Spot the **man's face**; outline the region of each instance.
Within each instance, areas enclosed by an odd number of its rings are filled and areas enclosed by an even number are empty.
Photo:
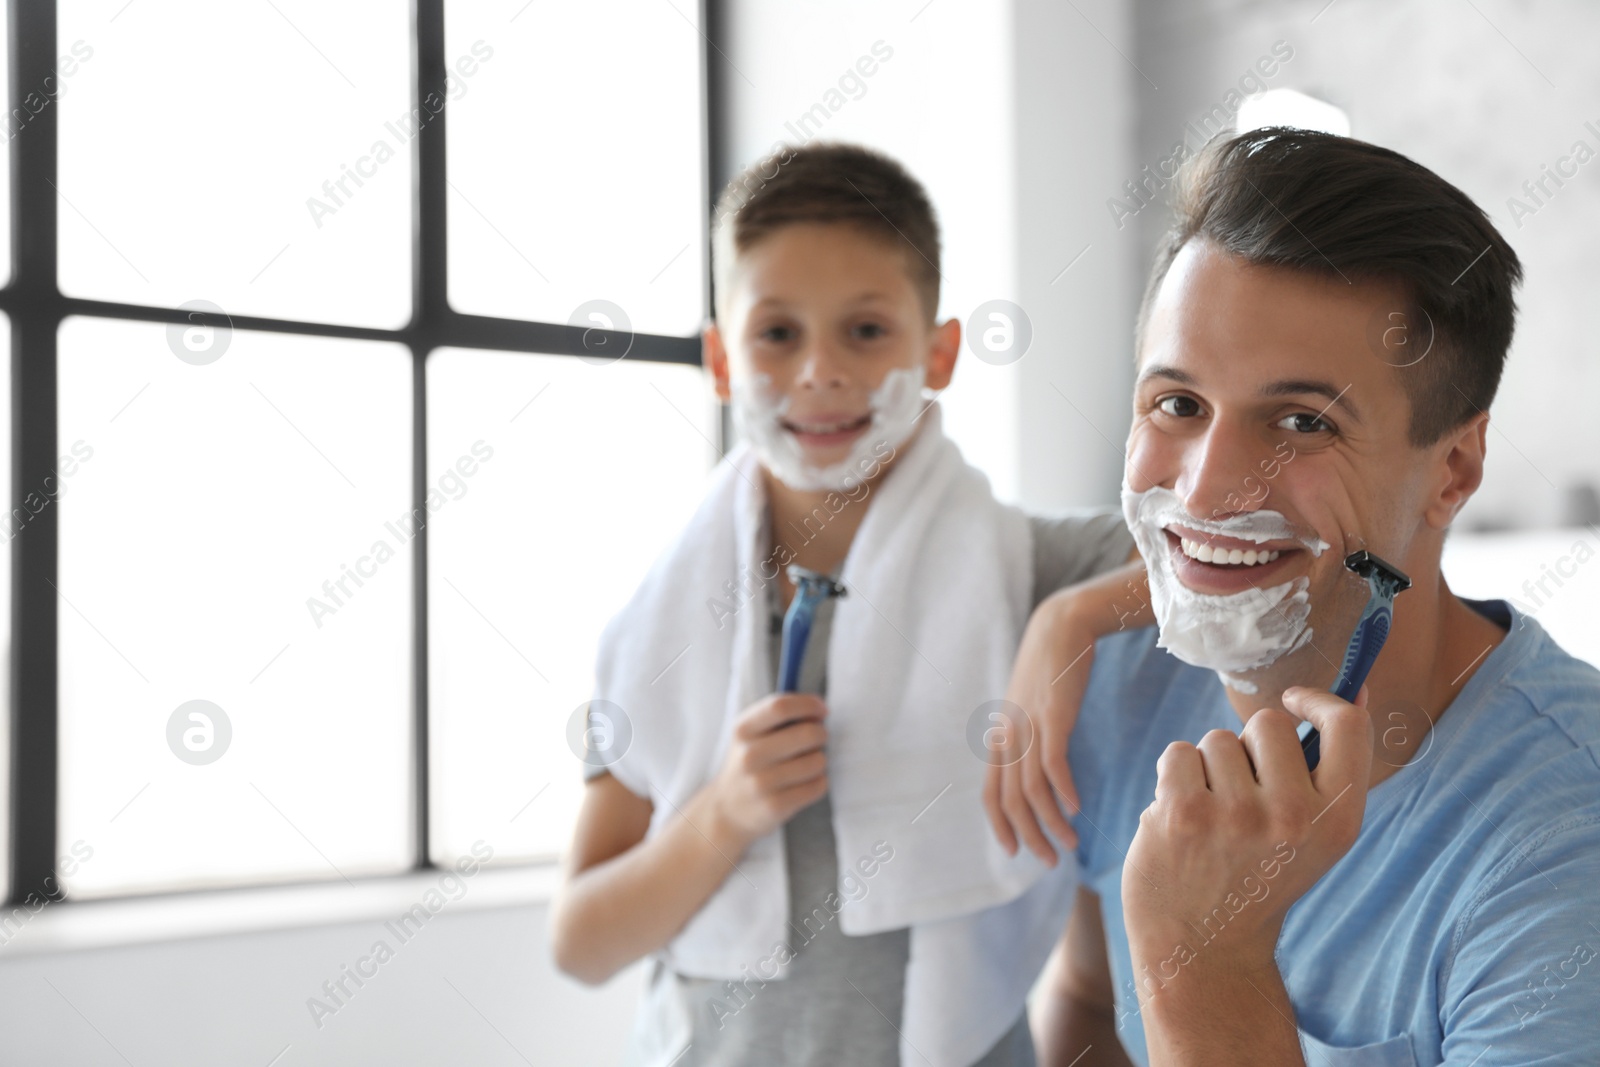
[[[1401,301],[1397,285],[1369,281],[1352,283],[1279,268],[1252,266],[1204,241],[1191,241],[1179,252],[1152,305],[1140,354],[1125,472],[1126,487],[1137,494],[1158,486],[1173,491],[1175,505],[1194,519],[1223,524],[1262,512],[1278,512],[1289,524],[1280,531],[1260,523],[1256,540],[1223,536],[1177,519],[1162,522],[1157,541],[1177,581],[1192,592],[1220,596],[1258,591],[1239,603],[1265,602],[1259,593],[1305,577],[1311,638],[1272,670],[1308,681],[1331,682],[1367,593],[1366,583],[1343,568],[1344,557],[1364,547],[1406,570],[1423,564],[1429,548],[1417,542],[1430,479],[1439,470],[1428,449],[1416,449],[1406,435],[1412,409],[1400,376],[1408,372],[1382,359],[1368,343],[1369,325]]]

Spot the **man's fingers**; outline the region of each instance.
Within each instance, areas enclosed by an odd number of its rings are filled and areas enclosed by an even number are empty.
[[[1154,794],[1158,801],[1170,796],[1174,797],[1193,792],[1205,792],[1207,788],[1206,774],[1200,750],[1190,742],[1176,741],[1169,744],[1157,761],[1158,778]]]
[[[1372,722],[1365,708],[1350,703],[1327,691],[1296,686],[1285,690],[1283,697],[1284,706],[1291,713],[1311,722],[1321,735],[1319,764],[1312,774],[1312,782],[1320,794],[1338,793],[1352,784],[1364,790],[1370,775],[1372,755]]]
[[[1254,771],[1239,737],[1230,731],[1221,728],[1208,731],[1202,738],[1198,745],[1203,761],[1203,767],[1209,790],[1220,796],[1235,797],[1250,794],[1257,786]]]
[[[1278,709],[1268,708],[1257,711],[1247,722],[1241,736],[1241,741],[1255,767],[1256,777],[1264,789],[1275,790],[1295,782],[1304,783],[1307,779],[1306,761],[1296,731],[1299,720]]]

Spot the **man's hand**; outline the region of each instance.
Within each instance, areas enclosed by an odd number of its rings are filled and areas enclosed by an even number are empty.
[[[982,799],[996,837],[1008,853],[1015,855],[1020,841],[1048,865],[1057,864],[1056,851],[1044,830],[1071,849],[1079,840],[1067,818],[1081,807],[1067,760],[1068,739],[1077,720],[1089,678],[1095,639],[1122,630],[1151,624],[1145,567],[1135,554],[1131,564],[1058,592],[1042,601],[1029,620],[1016,659],[1005,699],[1022,710],[1026,720],[994,735],[1001,744],[992,751]]]
[[[1295,687],[1284,692],[1284,705],[1321,731],[1322,758],[1315,772],[1309,772],[1295,731],[1299,719],[1272,708],[1256,712],[1239,735],[1213,729],[1197,745],[1174,741],[1159,758],[1155,800],[1143,813],[1124,868],[1122,890],[1126,924],[1152,1049],[1159,1043],[1196,1049],[1239,1039],[1239,1029],[1259,1013],[1263,1041],[1288,1018],[1243,985],[1248,981],[1264,996],[1282,995],[1273,955],[1286,911],[1354,844],[1362,823],[1372,759],[1372,730],[1364,687],[1354,706],[1325,691]],[[1238,1062],[1270,1062],[1246,1055]]]

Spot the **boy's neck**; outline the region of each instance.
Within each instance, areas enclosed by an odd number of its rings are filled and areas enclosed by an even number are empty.
[[[843,562],[880,484],[921,429],[920,424],[894,457],[883,463],[873,476],[847,494],[836,490],[801,490],[790,487],[775,477],[763,465],[762,474],[768,503],[770,543],[765,548],[769,554],[781,543],[788,548],[790,561],[804,568],[822,573],[833,573]],[[784,567],[779,570],[783,605],[787,606],[795,590]]]

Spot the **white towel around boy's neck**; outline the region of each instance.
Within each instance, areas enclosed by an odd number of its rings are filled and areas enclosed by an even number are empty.
[[[993,499],[986,477],[968,465],[944,432],[936,402],[876,485],[829,497],[809,523],[813,531],[847,508],[868,507],[839,574],[847,594],[835,603],[827,662],[827,758],[841,888],[835,901],[800,902],[802,912],[829,906],[846,935],[912,927],[903,1039],[921,1057],[959,1065],[977,1058],[1010,1026],[1065,917],[1075,878],[1070,870],[1028,893],[1045,869],[1026,849],[1009,858],[996,842],[980,803],[986,764],[968,745],[968,723],[980,706],[1002,698],[1031,604],[1032,538],[1026,515]],[[676,544],[660,557],[626,607],[607,625],[598,656],[596,695],[620,708],[632,735],[608,768],[619,781],[654,804],[650,834],[658,831],[719,770],[736,716],[772,690],[766,591],[806,531],[782,531],[768,543],[762,469],[754,454],[742,444],[717,466],[706,497]],[[791,928],[782,832],[753,842],[719,888],[664,951],[672,970],[704,978],[772,979],[774,946],[804,941],[805,933]],[[1009,943],[984,942],[983,930],[1006,930]],[[872,863],[884,843],[894,850],[892,861]]]

